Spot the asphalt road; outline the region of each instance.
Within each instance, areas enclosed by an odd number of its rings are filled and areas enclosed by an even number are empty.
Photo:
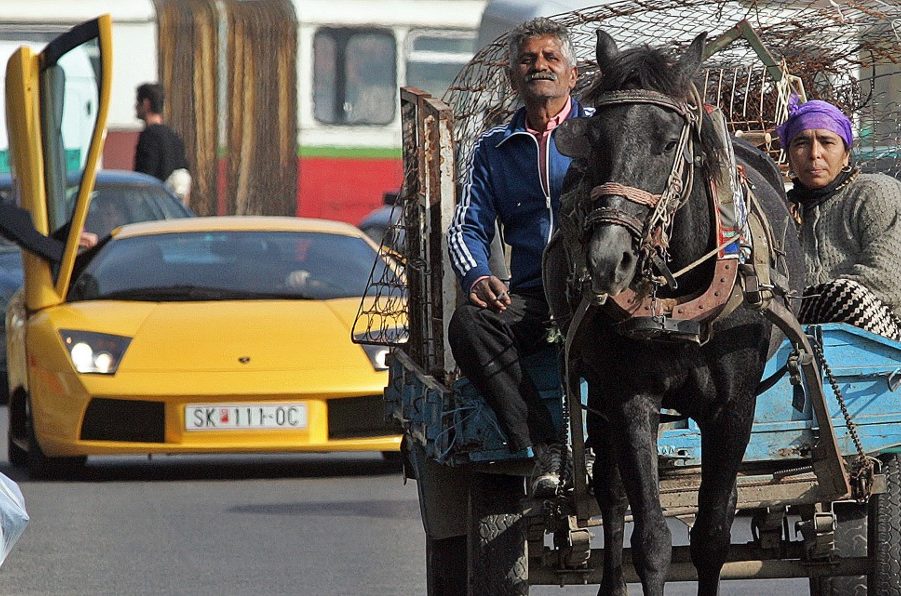
[[[399,471],[373,454],[258,456],[91,458],[84,477],[74,482],[33,482],[6,462],[6,407],[0,408],[0,471],[20,483],[32,521],[0,570],[0,594],[19,595],[260,595],[367,596],[424,594],[424,539],[413,482],[405,485]],[[722,595],[807,594],[806,580],[723,583]],[[595,595],[597,587],[535,587],[533,595]],[[694,594],[696,589],[690,582],[668,585],[667,595]],[[672,524],[674,539],[684,544],[687,533],[678,521]],[[746,541],[747,519],[738,521],[733,535]],[[629,586],[632,594],[641,594],[640,586]]]

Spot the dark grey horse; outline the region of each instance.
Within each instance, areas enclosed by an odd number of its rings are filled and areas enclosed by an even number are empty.
[[[771,338],[771,324],[747,303],[710,324],[709,340],[662,342],[645,340],[625,333],[599,302],[645,282],[651,275],[664,280],[663,270],[678,271],[717,246],[705,182],[728,155],[702,110],[695,113],[702,121],[691,155],[681,140],[688,117],[662,102],[627,100],[637,95],[616,90],[652,90],[651,98],[669,97],[678,105],[698,108],[690,84],[702,61],[705,35],[698,36],[679,59],[647,46],[620,52],[611,36],[599,31],[596,56],[601,76],[585,98],[599,107],[591,118],[567,121],[556,133],[559,149],[575,158],[567,181],[567,197],[592,211],[554,241],[545,258],[545,282],[552,309],[567,331],[568,320],[584,298],[595,303],[579,324],[572,343],[573,364],[589,384],[589,442],[597,449],[593,487],[603,515],[605,546],[604,574],[599,594],[626,594],[622,565],[624,513],[629,505],[635,521],[632,543],[634,563],[647,596],[662,594],[671,556],[671,537],[659,502],[657,437],[660,408],[673,408],[697,421],[702,433],[702,479],[698,496],[699,510],[691,531],[690,552],[699,577],[699,594],[717,594],[721,569],[727,558],[736,503],[736,475],[750,436],[755,404],[755,391],[762,374]],[[735,152],[770,223],[783,273],[790,276],[793,293],[803,287],[800,253],[777,170],[771,162],[748,146],[736,146]],[[653,207],[642,202],[643,193],[665,195],[675,162],[686,161],[683,182],[691,169],[695,183],[674,198],[677,207],[663,227],[668,231],[668,250],[659,251],[656,264],[642,247]],[[710,286],[714,259],[708,259],[672,284],[660,284],[657,293],[661,300],[697,294]],[[586,276],[575,275],[573,261],[582,262]],[[611,97],[627,97],[622,103],[605,101]],[[603,184],[604,192],[587,194]],[[569,217],[580,217],[576,208]]]

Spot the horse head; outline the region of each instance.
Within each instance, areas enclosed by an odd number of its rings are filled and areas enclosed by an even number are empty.
[[[687,200],[695,161],[693,146],[700,136],[701,103],[691,82],[702,61],[706,34],[698,35],[687,50],[676,59],[659,50],[643,47],[620,51],[611,36],[598,30],[596,55],[601,77],[584,96],[586,103],[595,105],[596,113],[589,118],[568,120],[557,129],[556,142],[561,152],[572,157],[582,173],[579,188],[584,189],[581,230],[591,293],[596,297],[615,296],[630,286],[637,275],[650,276],[652,263],[660,265],[666,257],[674,212]]]

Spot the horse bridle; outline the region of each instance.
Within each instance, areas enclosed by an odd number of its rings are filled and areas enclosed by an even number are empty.
[[[691,103],[677,100],[656,91],[640,89],[611,91],[601,95],[595,103],[596,110],[615,105],[646,104],[655,105],[679,114],[684,121],[670,174],[663,192],[655,194],[642,189],[611,181],[592,188],[590,192],[591,204],[596,204],[607,196],[620,196],[631,202],[647,207],[652,211],[644,221],[624,210],[603,206],[595,207],[586,216],[583,226],[583,234],[588,238],[596,226],[603,224],[622,226],[629,232],[637,246],[642,265],[641,272],[648,273],[649,262],[659,263],[666,259],[673,216],[684,203],[692,191],[694,172],[694,141],[700,139],[703,105],[696,87],[691,85]]]

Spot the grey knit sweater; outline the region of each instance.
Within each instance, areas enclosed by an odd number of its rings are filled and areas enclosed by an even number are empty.
[[[860,174],[853,181],[820,204],[804,211],[801,236],[807,274],[807,285],[813,285],[840,278],[857,281],[869,289],[901,317],[901,182],[884,174]]]

